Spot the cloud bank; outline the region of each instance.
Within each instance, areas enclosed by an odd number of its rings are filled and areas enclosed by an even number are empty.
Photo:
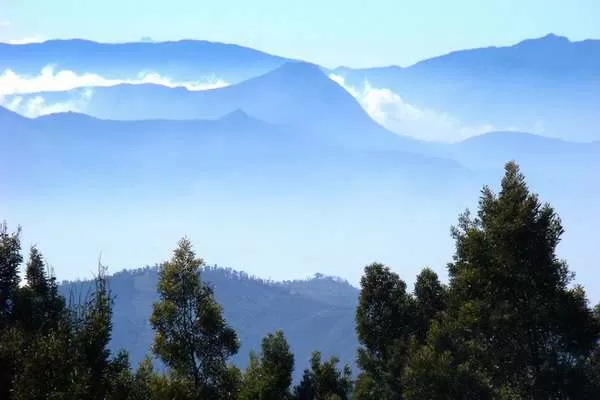
[[[0,105],[17,112],[28,117],[35,117],[54,113],[71,111],[76,112],[81,112],[93,94],[93,87],[107,87],[122,84],[156,84],[172,88],[183,87],[191,91],[209,90],[228,86],[227,82],[212,76],[200,81],[180,82],[153,72],[144,72],[132,79],[108,79],[96,74],[89,73],[81,74],[68,70],[55,71],[54,66],[45,66],[38,75],[20,75],[9,69],[0,74]],[[60,103],[48,103],[42,95],[25,98],[19,95],[46,92],[63,92],[79,88],[87,88],[77,99]]]
[[[459,119],[449,114],[430,109],[419,108],[405,101],[397,93],[385,88],[374,88],[366,81],[362,89],[350,86],[341,75],[332,74],[328,76],[349,92],[373,119],[391,131],[423,140],[453,142],[498,129],[490,124],[474,125],[466,124]]]
[[[36,43],[41,43],[47,40],[47,39],[43,37],[38,35],[33,35],[35,36],[30,36],[21,38],[11,39],[10,39],[5,42],[9,44],[18,45]]]

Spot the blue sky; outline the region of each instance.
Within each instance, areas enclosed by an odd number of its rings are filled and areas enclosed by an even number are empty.
[[[137,40],[145,35],[157,40],[192,38],[236,43],[286,56],[300,58],[330,66],[409,65],[419,60],[458,49],[495,45],[510,45],[525,38],[538,37],[551,32],[577,40],[600,37],[600,24],[596,23],[600,12],[600,1],[596,0],[451,0],[384,0],[374,1],[345,0],[313,0],[293,1],[269,0],[233,1],[169,0],[0,0],[0,41],[36,38],[85,38],[102,41]]]

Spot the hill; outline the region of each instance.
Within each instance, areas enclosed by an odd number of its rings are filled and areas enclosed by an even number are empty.
[[[50,40],[42,43],[16,44],[0,43],[0,70],[9,69],[21,74],[37,74],[46,66],[53,65],[56,70],[69,70],[80,74],[93,73],[106,78],[119,79],[134,78],[144,71],[150,71],[182,81],[190,81],[201,80],[211,76],[215,76],[230,83],[235,83],[266,72],[284,64],[288,59],[238,45],[196,40],[186,40],[163,42],[105,43],[78,39]]]
[[[273,282],[261,280],[233,270],[209,266],[202,271],[202,279],[214,288],[217,300],[222,305],[225,318],[238,333],[241,341],[241,348],[234,361],[240,368],[246,366],[250,349],[259,350],[262,337],[278,329],[283,329],[296,359],[295,379],[299,379],[304,368],[308,366],[310,355],[313,350],[320,350],[326,355],[338,355],[343,362],[354,365],[355,351],[358,345],[354,330],[354,315],[359,291],[342,280],[320,276],[307,280],[291,282]],[[114,351],[123,348],[128,350],[135,366],[147,353],[153,339],[153,333],[148,320],[153,302],[157,299],[156,286],[158,275],[155,267],[119,272],[109,277],[109,285],[115,299],[113,321],[113,339],[110,346]],[[91,281],[63,282],[59,291],[68,298],[77,299],[91,289]],[[344,298],[334,299],[331,293],[345,293]]]

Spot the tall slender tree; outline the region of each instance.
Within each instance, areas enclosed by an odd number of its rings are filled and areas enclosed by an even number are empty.
[[[20,231],[20,227],[15,232],[9,233],[6,222],[0,223],[0,398],[8,398],[12,385],[13,377],[17,363],[16,357],[17,351],[20,345],[20,339],[21,335],[15,330],[13,325],[14,317],[13,313],[15,304],[17,300],[18,290],[20,280],[18,272],[23,259],[21,252]]]
[[[194,388],[198,398],[206,399],[227,398],[228,394],[229,371],[227,365],[227,360],[239,350],[239,344],[236,332],[228,325],[223,317],[221,308],[216,301],[212,290],[200,280],[200,270],[204,260],[196,257],[189,240],[184,238],[179,243],[171,260],[160,267],[158,286],[159,301],[154,304],[150,321],[155,332],[153,351],[165,364],[174,376],[180,379],[188,379]]]

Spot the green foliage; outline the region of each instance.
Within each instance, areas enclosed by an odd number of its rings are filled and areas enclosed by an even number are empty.
[[[415,334],[419,344],[424,342],[431,323],[435,320],[439,320],[442,316],[446,308],[447,296],[447,288],[443,286],[440,282],[437,274],[429,268],[424,268],[417,277],[415,284],[414,291],[416,306],[416,330]]]
[[[292,374],[294,367],[294,356],[290,351],[289,346],[282,331],[278,331],[273,334],[269,334],[263,339],[261,347],[262,351],[260,358],[253,352],[250,355],[250,362],[244,374],[242,388],[240,396],[240,400],[283,400],[291,397],[289,390],[292,382]]]
[[[4,221],[0,226],[0,330],[6,328],[12,321],[12,310],[16,300],[20,279],[18,273],[20,264],[24,260],[21,254],[20,231],[19,227],[15,233],[9,233],[7,225]]]
[[[356,321],[358,338],[361,345],[358,351],[358,364],[363,371],[359,379],[359,391],[355,392],[355,398],[359,400],[376,399],[387,400],[400,399],[402,391],[401,386],[401,377],[408,353],[408,345],[417,325],[416,314],[416,303],[410,294],[406,292],[406,285],[398,275],[382,264],[373,264],[365,267],[365,273],[361,280],[361,292],[356,314]]]
[[[221,397],[227,390],[228,374],[227,359],[236,353],[239,347],[237,335],[234,330],[227,325],[222,315],[222,310],[214,298],[212,290],[200,280],[200,268],[204,262],[196,256],[188,239],[182,239],[171,260],[160,267],[158,287],[160,300],[153,306],[151,322],[156,334],[153,350],[169,368],[173,376],[179,379],[189,379],[198,395],[208,399]]]
[[[348,400],[352,391],[352,386],[351,371],[349,366],[345,365],[342,370],[338,369],[339,358],[333,357],[326,361],[322,361],[320,352],[316,351],[311,355],[310,368],[305,370],[300,384],[294,388],[294,395],[297,400],[331,400],[335,399],[344,400]]]
[[[477,361],[496,387],[502,387],[524,398],[569,398],[571,389],[566,375],[573,374],[598,341],[599,332],[581,288],[569,288],[572,278],[565,262],[557,258],[555,251],[563,232],[561,221],[549,204],[542,205],[536,195],[529,192],[524,177],[515,163],[508,163],[498,196],[487,187],[482,191],[477,218],[473,218],[467,213],[461,216],[459,224],[452,232],[456,242],[456,252],[453,263],[449,265],[451,308],[451,316],[465,325],[459,327],[463,342],[473,344],[463,349],[464,359]],[[468,352],[473,345],[481,348],[482,352]]]

